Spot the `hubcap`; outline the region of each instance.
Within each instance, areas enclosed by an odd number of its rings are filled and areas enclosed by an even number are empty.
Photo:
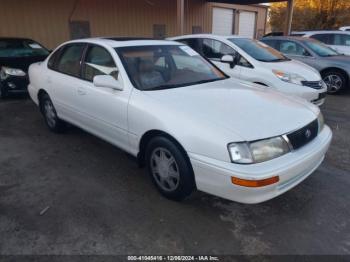
[[[324,82],[326,83],[327,87],[329,93],[334,93],[340,90],[343,84],[343,81],[340,76],[336,75],[329,75],[324,78]]]
[[[56,122],[56,116],[54,108],[51,102],[52,101],[47,100],[46,102],[45,100],[44,109],[45,117],[49,126],[52,128],[55,126]]]
[[[152,152],[151,159],[151,168],[152,174],[156,182],[163,190],[168,191],[174,191],[178,187],[180,180],[179,169],[175,159],[169,151],[164,148],[157,148]]]

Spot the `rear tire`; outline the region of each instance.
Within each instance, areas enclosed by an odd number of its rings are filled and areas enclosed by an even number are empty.
[[[55,133],[61,133],[65,131],[66,127],[66,123],[60,119],[58,117],[56,111],[52,102],[48,94],[43,94],[40,99],[40,105],[41,111],[44,117],[46,124],[51,131]]]
[[[164,137],[154,137],[148,144],[146,151],[146,163],[150,177],[158,190],[162,195],[171,200],[180,201],[189,196],[195,189],[195,181],[192,167],[186,154],[181,148],[168,138]]]
[[[327,87],[327,93],[330,94],[337,94],[345,90],[347,86],[348,82],[348,80],[345,74],[339,71],[335,70],[329,70],[331,71],[327,71],[322,74],[323,81],[326,83]]]

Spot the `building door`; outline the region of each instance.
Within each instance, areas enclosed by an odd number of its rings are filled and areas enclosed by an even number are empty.
[[[256,14],[255,12],[241,11],[239,14],[239,35],[244,37],[255,38],[256,24]]]
[[[232,35],[234,32],[234,11],[233,9],[221,8],[213,8],[212,34],[223,35]]]

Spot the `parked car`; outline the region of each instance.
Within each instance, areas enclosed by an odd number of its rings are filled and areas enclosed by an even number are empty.
[[[340,31],[334,30],[336,31],[312,31],[300,32],[296,32],[291,36],[302,36],[308,38],[312,38],[320,41],[324,43],[339,53],[347,55],[350,55],[350,32],[344,31]]]
[[[326,86],[323,82],[319,73],[313,68],[300,62],[291,60],[267,45],[259,41],[237,36],[221,36],[202,34],[204,35],[192,35],[170,38],[171,40],[175,40],[186,44],[211,61],[227,74],[233,77],[272,88],[287,94],[301,97],[317,105],[321,105],[324,103],[326,94]]]
[[[315,39],[298,37],[271,37],[260,40],[265,43],[286,55],[287,57],[298,60],[315,68],[319,71],[328,88],[328,93],[333,94],[345,89],[349,87],[350,71],[350,56],[342,55]]]
[[[18,38],[0,38],[0,98],[5,98],[10,93],[20,93],[27,92],[28,79],[27,74],[28,69],[31,64],[39,61],[43,61],[49,55],[49,51],[44,47],[40,44],[30,39]]]
[[[29,71],[30,82],[29,91],[31,98],[39,107],[50,131],[61,132],[67,121],[119,147],[137,158],[140,164],[147,166],[150,176],[158,190],[166,197],[177,200],[183,199],[197,189],[217,196],[244,203],[258,203],[275,197],[294,187],[310,175],[322,162],[331,140],[332,132],[325,124],[319,108],[302,99],[291,97],[267,88],[244,84],[228,76],[189,47],[176,42],[148,40],[118,41],[103,39],[86,39],[68,42],[57,48],[45,62],[31,65]]]
[[[343,26],[345,27],[340,27],[339,30],[344,31],[350,31],[350,26]]]

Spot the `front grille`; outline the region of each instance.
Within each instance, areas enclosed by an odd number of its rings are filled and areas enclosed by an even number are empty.
[[[303,81],[301,82],[303,86],[312,87],[310,88],[316,89],[320,89],[324,86],[323,85],[322,81]]]
[[[318,133],[318,121],[316,120],[304,127],[294,132],[287,135],[288,138],[294,150],[298,149],[304,146],[310,142],[314,139],[315,139]]]

